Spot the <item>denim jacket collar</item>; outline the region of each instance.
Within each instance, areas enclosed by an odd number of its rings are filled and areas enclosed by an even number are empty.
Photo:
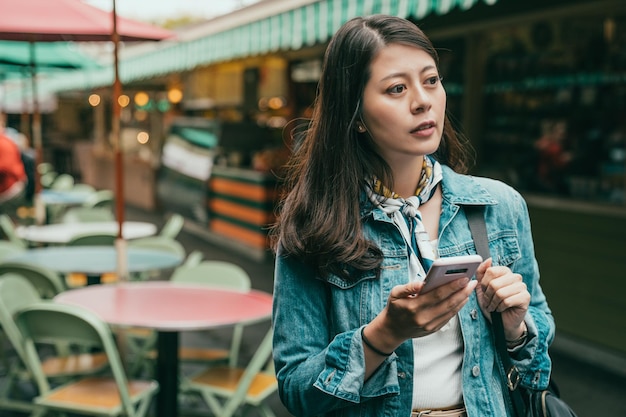
[[[475,180],[472,176],[456,174],[452,169],[444,165],[443,167],[443,178],[442,187],[443,199],[453,205],[490,205],[497,204],[497,200],[493,198],[489,191]]]
[[[442,190],[444,205],[450,205],[456,207],[462,205],[492,205],[497,204],[497,200],[493,198],[489,191],[470,176],[456,174],[449,166],[442,165],[443,173]],[[375,220],[388,221],[392,220],[381,210],[377,210],[373,203],[369,200],[366,192],[361,193],[361,217],[364,218],[371,214]]]

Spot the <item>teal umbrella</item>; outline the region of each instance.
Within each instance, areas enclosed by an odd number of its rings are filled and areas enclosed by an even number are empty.
[[[31,78],[31,85],[36,83],[38,74],[45,74],[53,72],[79,69],[100,68],[99,64],[94,58],[83,53],[74,42],[58,42],[36,43],[17,41],[0,41],[0,81],[25,78]],[[36,85],[31,96],[33,101],[37,98],[35,94],[36,90]],[[36,109],[35,102],[32,109]]]
[[[51,69],[75,69],[98,68],[100,65],[91,57],[82,52],[74,42],[43,42],[45,43],[14,41],[0,41],[0,64],[17,67],[18,68],[33,65],[38,69],[44,68]],[[34,61],[31,62],[33,52],[35,57]],[[35,49],[31,52],[31,47]]]
[[[100,66],[95,59],[82,52],[74,42],[38,42],[16,41],[0,41],[0,78],[4,79],[12,77],[30,77],[31,81],[33,122],[32,120],[33,144],[40,163],[42,149],[39,114],[39,99],[37,91],[37,73],[64,70],[98,68]],[[41,188],[38,178],[35,185],[37,190]]]

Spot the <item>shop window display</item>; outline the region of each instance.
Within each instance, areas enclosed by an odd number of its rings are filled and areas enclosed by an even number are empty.
[[[575,17],[536,22],[487,33],[489,53],[486,65],[485,82],[484,145],[493,152],[481,168],[493,172],[522,191],[541,193],[585,200],[622,204],[626,201],[626,15]]]

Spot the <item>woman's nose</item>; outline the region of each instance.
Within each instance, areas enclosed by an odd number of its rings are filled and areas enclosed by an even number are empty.
[[[430,96],[427,91],[423,88],[424,87],[420,85],[413,88],[412,98],[411,103],[411,110],[413,113],[417,113],[425,111],[429,109],[431,105],[431,101]]]

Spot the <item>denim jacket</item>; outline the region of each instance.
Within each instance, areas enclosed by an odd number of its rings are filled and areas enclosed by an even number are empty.
[[[374,241],[383,252],[383,259],[379,278],[372,272],[358,272],[357,279],[348,283],[334,275],[322,280],[309,268],[294,257],[285,256],[279,252],[276,259],[273,314],[274,332],[273,351],[281,399],[289,411],[296,416],[410,416],[413,385],[413,347],[410,340],[406,341],[364,382],[364,355],[360,328],[366,325],[385,307],[391,288],[408,282],[408,250],[402,235],[388,216],[364,198],[361,207],[363,229],[366,237]],[[439,255],[443,257],[477,253],[462,205],[480,205],[485,207],[489,246],[494,265],[505,265],[521,275],[532,297],[525,321],[528,328],[528,342],[512,358],[521,373],[521,386],[543,390],[548,384],[551,368],[548,347],[554,338],[555,328],[554,321],[539,283],[539,276],[526,204],[520,194],[505,184],[494,180],[457,174],[444,165],[442,186],[443,200],[439,231]],[[504,375],[494,347],[491,325],[482,314],[474,292],[458,314],[464,342],[462,373],[463,398],[469,417],[512,415],[510,403],[505,399]]]

